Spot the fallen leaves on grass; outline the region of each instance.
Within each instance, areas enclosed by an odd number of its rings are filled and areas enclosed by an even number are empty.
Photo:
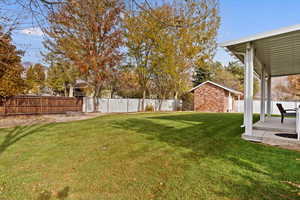
[[[296,187],[300,189],[300,184],[294,183],[290,181],[283,181],[281,182],[295,187]]]

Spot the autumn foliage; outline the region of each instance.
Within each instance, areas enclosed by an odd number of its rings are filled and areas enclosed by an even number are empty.
[[[128,56],[132,58],[132,63],[135,67],[140,87],[143,92],[143,98],[151,91],[159,98],[177,97],[186,92],[190,86],[190,81],[191,71],[203,66],[212,60],[216,46],[215,40],[220,21],[218,14],[218,2],[213,0],[207,1],[198,0],[200,1],[185,1],[179,4],[166,3],[160,6],[151,8],[146,4],[140,7],[137,12],[130,12],[125,15],[124,25],[124,29],[126,40],[126,46],[128,50]]]
[[[69,0],[64,4],[57,11],[48,18],[51,25],[49,30],[46,30],[47,35],[51,38],[52,47],[54,46],[57,54],[60,54],[69,60],[72,65],[78,68],[81,73],[81,78],[84,79],[93,90],[93,95],[96,99],[101,93],[101,91],[105,86],[106,80],[111,78],[114,68],[120,63],[122,56],[119,49],[122,44],[121,16],[120,15],[124,7],[122,0]]]
[[[39,64],[36,64],[29,67],[26,72],[26,84],[28,93],[33,94],[40,95],[46,85],[45,82],[46,79],[45,68],[43,65]]]
[[[204,69],[212,60],[216,49],[216,37],[220,22],[218,0],[168,1],[159,1],[155,3],[148,1],[99,0],[65,0],[54,3],[42,1],[31,1],[42,3],[34,5],[48,9],[44,14],[48,21],[48,26],[43,29],[46,36],[44,43],[47,51],[44,55],[44,59],[49,65],[47,76],[41,66],[33,66],[28,69],[26,76],[27,91],[36,94],[41,94],[46,86],[51,88],[53,94],[60,95],[70,93],[78,80],[83,81],[87,84],[87,89],[93,95],[94,99],[101,96],[104,90],[109,90],[112,98],[115,95],[130,97],[155,98],[177,98],[184,94],[191,85],[192,72],[200,68]],[[2,84],[7,90],[5,95],[13,95],[22,92],[20,58],[18,53],[12,45],[2,49],[11,52],[7,66],[14,65],[9,72],[4,64],[0,70],[1,81],[7,80]],[[11,83],[4,77],[10,77]]]
[[[94,96],[98,96],[105,80],[109,77],[113,67],[119,64],[122,57],[119,48],[122,44],[122,32],[120,28],[120,23],[121,21],[120,14],[123,8],[123,3],[118,0],[70,0],[62,5],[58,12],[53,14],[50,18],[51,27],[49,31],[46,31],[49,37],[56,42],[56,48],[78,68],[89,84],[94,90]]]
[[[11,38],[9,34],[5,34],[2,32],[2,28],[0,26],[0,97],[7,97],[17,95],[22,93],[25,89],[25,85],[24,81],[21,76],[23,71],[23,68],[21,64],[21,58],[22,52],[17,50],[15,46],[12,43]]]
[[[300,77],[299,75],[296,75],[288,77],[289,85],[290,92],[293,96],[294,98],[299,99],[300,99]]]

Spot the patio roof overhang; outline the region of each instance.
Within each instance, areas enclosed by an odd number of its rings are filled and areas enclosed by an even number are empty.
[[[300,74],[300,25],[296,25],[252,36],[244,38],[223,43],[220,45],[227,49],[243,63],[245,64],[244,99],[244,119],[245,135],[251,139],[253,132],[253,86],[254,80],[253,75],[255,71],[260,78],[261,92],[260,119],[263,123],[265,120],[265,113],[270,118],[272,113],[271,110],[271,78],[273,77]],[[297,117],[299,114],[299,120],[296,120],[299,127],[299,140],[300,138],[300,109],[297,109]],[[265,99],[267,104],[267,107],[265,104]]]
[[[300,74],[300,24],[284,28],[239,39],[230,41],[220,44],[221,46],[226,48],[229,51],[243,63],[244,63],[244,56],[247,48],[247,44],[252,43],[254,50],[254,70],[257,74],[261,73],[262,68],[264,68],[269,76],[273,77],[291,75]]]

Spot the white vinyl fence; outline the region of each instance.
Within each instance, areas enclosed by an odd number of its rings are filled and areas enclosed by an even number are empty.
[[[98,108],[97,112],[107,113],[111,113],[134,112],[138,112],[143,110],[142,107],[142,99],[107,99],[99,98],[98,101]],[[144,105],[145,109],[147,105],[152,105],[155,111],[159,111],[159,107],[161,103],[161,107],[160,111],[175,111],[181,108],[182,104],[183,103],[179,100],[171,99],[166,100],[152,99],[145,99]],[[93,112],[94,110],[93,98],[91,97],[85,97],[83,100],[83,112]]]
[[[271,114],[280,115],[280,113],[276,105],[277,103],[281,103],[284,109],[293,109],[299,107],[300,103],[299,101],[272,101],[271,104]],[[260,100],[254,100],[253,103],[253,112],[256,113],[260,113]],[[244,102],[245,101],[241,100],[237,102],[238,108],[238,112],[244,112]]]

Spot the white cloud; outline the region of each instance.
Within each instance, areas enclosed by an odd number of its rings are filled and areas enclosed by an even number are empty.
[[[28,35],[38,36],[42,36],[43,34],[43,33],[41,29],[37,27],[32,27],[34,28],[29,28],[21,30],[20,33]]]

